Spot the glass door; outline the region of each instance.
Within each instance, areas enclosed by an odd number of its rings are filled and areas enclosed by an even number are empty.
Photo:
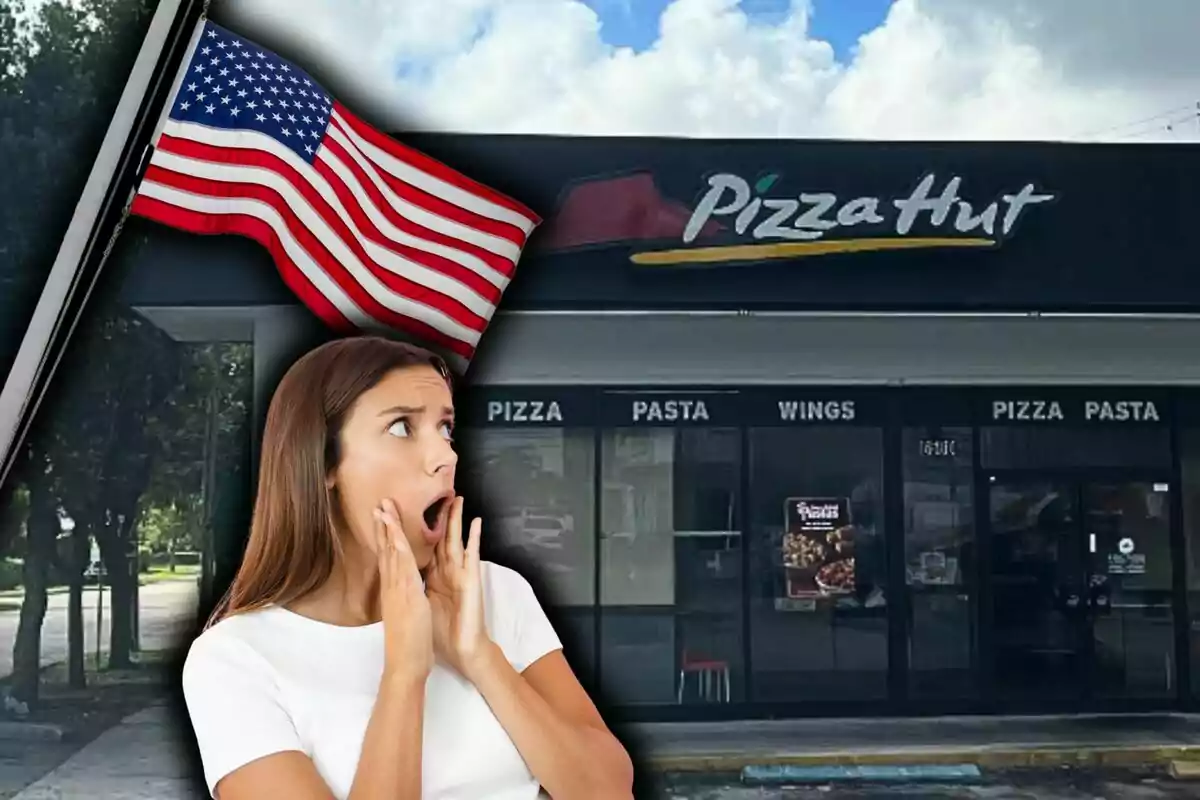
[[[1083,700],[1092,656],[1090,637],[1086,635],[1086,573],[1077,488],[1068,481],[992,480],[988,497],[989,543],[986,564],[991,592],[990,612],[991,677],[999,705],[1048,705]]]
[[[1176,692],[1172,587],[1170,487],[1167,481],[993,478],[988,498],[989,545],[986,565],[991,593],[990,613],[991,673],[998,704],[1047,706],[1122,701],[1168,701]]]
[[[1165,481],[1113,481],[1083,483],[1080,493],[1088,548],[1089,584],[1089,632],[1094,658],[1092,689],[1097,699],[1118,700],[1168,700],[1176,695],[1176,669],[1172,583],[1171,519],[1170,484]]]

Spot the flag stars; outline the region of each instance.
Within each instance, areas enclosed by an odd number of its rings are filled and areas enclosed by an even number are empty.
[[[261,123],[266,123],[266,116],[260,113],[255,115],[255,120]]]
[[[205,109],[208,114],[212,114],[215,113],[216,107],[212,104],[208,104]]]
[[[190,102],[186,101],[180,103],[180,111],[187,111],[190,107]]]
[[[231,116],[235,117],[236,118],[239,114],[241,109],[237,107],[233,107],[230,111]]]
[[[223,105],[227,105],[231,102],[231,98],[227,95],[221,97],[220,100]]]
[[[200,50],[201,54],[205,56],[207,56],[211,54],[211,48],[207,46],[206,46]]]
[[[290,137],[292,134],[290,130],[286,129],[282,129],[281,131],[282,135],[286,137]]]
[[[220,77],[228,77],[229,75],[229,69],[227,68],[223,68],[218,73]]]

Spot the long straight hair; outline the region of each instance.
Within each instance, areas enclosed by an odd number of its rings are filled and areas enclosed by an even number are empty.
[[[335,489],[328,488],[327,477],[340,464],[340,435],[346,418],[358,398],[395,370],[415,366],[433,367],[452,387],[452,376],[444,360],[430,351],[409,344],[375,336],[357,336],[323,344],[297,360],[281,380],[270,402],[261,447],[260,471],[248,542],[241,564],[231,586],[208,619],[205,629],[230,615],[293,602],[325,584],[342,557],[342,514]]]

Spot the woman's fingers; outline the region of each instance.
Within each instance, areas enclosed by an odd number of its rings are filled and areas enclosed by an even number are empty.
[[[414,573],[420,574],[413,553],[405,535],[399,518],[398,511],[393,501],[388,499],[384,501],[382,518],[387,531],[388,546],[387,550],[391,556],[396,567],[410,575]]]
[[[482,520],[477,517],[471,521],[466,549],[465,568],[470,579],[474,581],[479,581],[481,572],[480,565],[480,545],[482,525]]]
[[[464,560],[462,518],[464,505],[462,496],[453,497],[448,523],[448,528],[445,542],[451,563],[457,567],[463,565]]]
[[[386,579],[390,574],[390,560],[388,550],[387,532],[382,509],[377,507],[373,512],[373,532],[375,552],[381,576]]]

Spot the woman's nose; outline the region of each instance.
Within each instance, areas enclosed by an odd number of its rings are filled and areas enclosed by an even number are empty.
[[[442,440],[431,447],[428,456],[428,470],[430,474],[436,474],[455,467],[457,462],[457,455],[449,442]]]

